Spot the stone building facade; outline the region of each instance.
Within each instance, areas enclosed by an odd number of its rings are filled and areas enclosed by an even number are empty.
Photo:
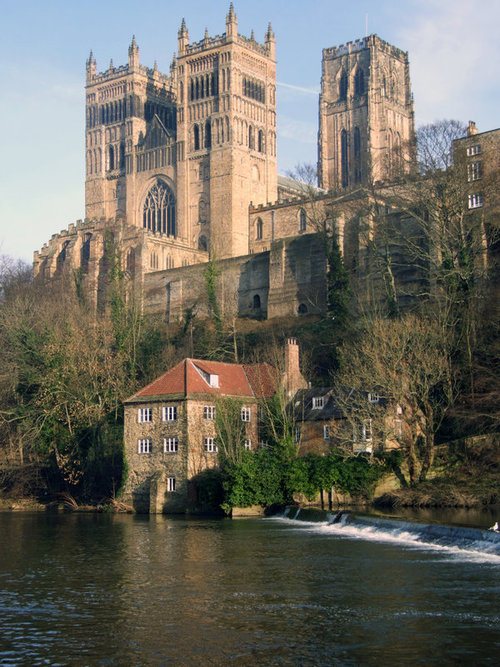
[[[141,64],[135,37],[129,47],[127,64],[99,72],[92,52],[86,65],[86,218],[55,235],[34,256],[34,275],[37,280],[59,280],[69,287],[76,283],[96,310],[104,308],[110,246],[147,312],[164,313],[169,320],[181,317],[184,308],[202,300],[203,272],[209,259],[216,259],[223,271],[219,287],[226,314],[262,317],[324,312],[326,305],[326,266],[318,239],[311,238],[328,219],[334,225],[347,266],[359,266],[363,243],[358,237],[359,214],[345,216],[344,196],[359,202],[368,195],[359,189],[372,181],[391,177],[393,170],[375,165],[390,165],[394,153],[404,165],[409,161],[402,147],[411,145],[413,134],[413,106],[410,89],[408,55],[374,36],[324,51],[320,105],[319,160],[320,190],[277,175],[276,142],[276,79],[275,36],[269,24],[262,44],[238,33],[237,16],[231,3],[224,33],[191,43],[184,20],[178,32],[178,50],[167,75]]]

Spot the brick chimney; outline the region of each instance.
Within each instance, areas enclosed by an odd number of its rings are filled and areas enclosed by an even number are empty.
[[[295,338],[288,338],[285,350],[285,360],[283,382],[283,386],[288,397],[291,397],[300,389],[308,387],[308,383],[301,374],[299,360],[299,346]]]

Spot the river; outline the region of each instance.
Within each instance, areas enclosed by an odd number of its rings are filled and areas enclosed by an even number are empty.
[[[471,533],[442,535],[383,520],[356,518],[334,524],[307,515],[257,519],[224,519],[90,514],[0,513],[0,665],[412,665],[497,664],[500,653],[500,543],[484,541]]]

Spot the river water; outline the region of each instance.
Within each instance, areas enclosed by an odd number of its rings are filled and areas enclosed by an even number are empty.
[[[333,524],[320,517],[253,519],[232,520],[119,515],[0,513],[0,665],[414,665],[497,664],[500,653],[500,542],[478,539],[478,534],[449,532],[436,534],[404,524],[361,518]]]

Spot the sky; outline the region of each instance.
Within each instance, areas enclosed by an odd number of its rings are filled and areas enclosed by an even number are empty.
[[[107,69],[111,58],[116,66],[128,63],[128,46],[134,33],[140,49],[140,63],[152,67],[156,59],[160,70],[167,73],[177,45],[177,31],[184,16],[191,41],[202,40],[206,26],[211,36],[224,32],[229,0],[140,0],[0,0],[2,35],[0,42],[0,128],[0,253],[32,262],[32,253],[68,224],[84,217],[84,107],[85,63],[92,48],[99,72]],[[278,96],[278,163],[280,173],[286,173],[300,163],[317,162],[318,96],[320,85],[322,49],[374,34],[408,52],[417,126],[445,118],[476,122],[480,132],[499,127],[500,90],[498,72],[500,61],[500,0],[356,0],[234,0],[239,32],[249,37],[253,28],[257,40],[262,43],[269,21],[276,36]]]

